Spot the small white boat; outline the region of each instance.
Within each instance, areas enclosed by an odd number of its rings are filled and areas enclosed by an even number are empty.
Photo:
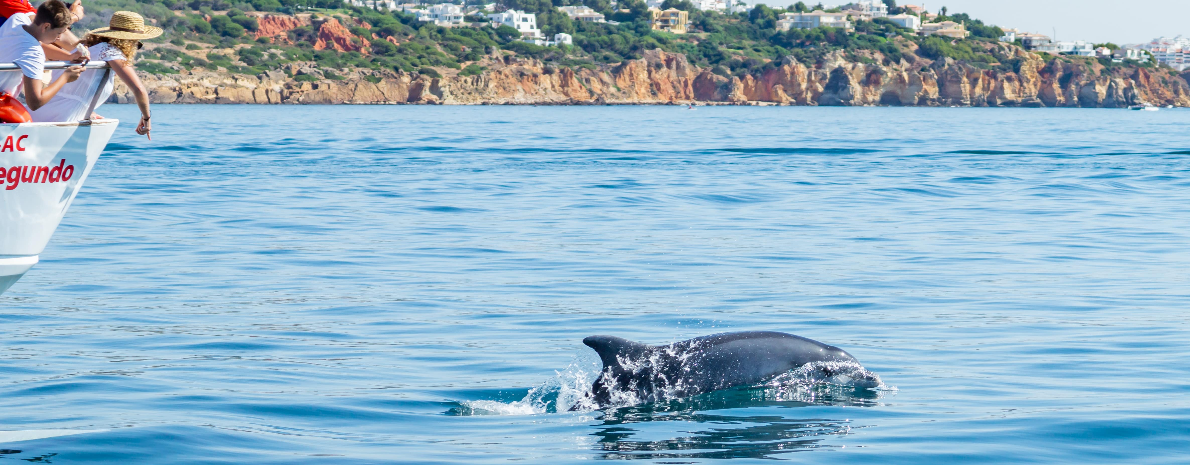
[[[1144,103],[1146,104],[1134,105],[1127,108],[1134,111],[1158,111],[1159,108],[1150,104]]]
[[[0,236],[0,294],[8,289],[39,261],[39,257],[113,134],[119,122],[113,119],[71,122],[0,124]],[[106,63],[98,62],[85,66],[104,73],[98,88],[112,77]],[[12,63],[0,64],[0,72],[19,72]],[[70,65],[62,62],[46,63],[46,69],[61,69]],[[91,114],[98,103],[94,95],[87,115]]]

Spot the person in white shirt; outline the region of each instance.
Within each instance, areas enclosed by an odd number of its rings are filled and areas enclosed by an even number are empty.
[[[55,42],[71,25],[73,17],[66,5],[61,0],[47,0],[38,7],[36,14],[18,13],[9,18],[0,28],[0,63],[14,63],[20,68],[21,73],[6,72],[0,74],[0,92],[14,97],[23,90],[26,104],[32,111],[40,108],[50,101],[67,83],[77,80],[84,68],[80,66],[73,66],[67,69],[47,86],[41,80],[43,74],[46,55],[41,45]]]
[[[157,37],[163,32],[160,28],[145,25],[142,17],[137,13],[119,10],[113,14],[108,27],[94,30],[88,33],[80,43],[87,46],[91,59],[106,62],[112,70],[131,90],[141,111],[141,119],[136,131],[140,135],[149,135],[151,129],[148,93],[136,74],[132,61],[141,46],[141,40]],[[31,113],[34,122],[72,122],[87,119],[100,119],[98,114],[86,114],[97,92],[97,107],[109,98],[113,89],[113,80],[102,82],[104,73],[98,70],[92,70],[76,81],[63,87],[53,101]],[[56,71],[55,76],[64,72]]]
[[[86,57],[85,47],[78,47],[79,39],[67,29],[62,35],[59,40],[52,44],[42,44],[48,59],[56,61],[74,61]],[[0,25],[8,18],[20,13],[36,14],[37,9],[27,0],[0,0]],[[81,0],[75,0],[70,9],[74,22],[81,20],[84,15],[84,8]]]

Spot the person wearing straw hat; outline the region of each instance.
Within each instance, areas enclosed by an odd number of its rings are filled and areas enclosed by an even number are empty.
[[[137,134],[150,136],[150,106],[148,93],[136,74],[132,61],[142,45],[141,40],[154,38],[162,35],[162,28],[144,25],[144,19],[137,13],[119,10],[113,14],[108,27],[92,30],[84,36],[81,43],[87,46],[92,60],[105,61],[111,69],[132,91],[141,113],[141,118],[136,129]],[[103,103],[112,94],[113,83],[110,79],[102,89],[98,89],[104,73],[91,71],[64,87],[53,100],[41,108],[32,112],[33,122],[68,122],[102,118],[94,114],[85,114],[96,92],[100,93],[98,102]]]

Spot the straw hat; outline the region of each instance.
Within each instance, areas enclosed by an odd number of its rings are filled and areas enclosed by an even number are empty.
[[[163,33],[161,28],[145,25],[143,17],[137,13],[126,11],[117,11],[113,15],[109,23],[109,27],[89,31],[90,34],[118,39],[133,39],[138,40],[154,38],[159,36]]]

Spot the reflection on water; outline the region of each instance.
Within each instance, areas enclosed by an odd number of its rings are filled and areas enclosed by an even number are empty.
[[[844,386],[823,384],[810,386],[794,385],[764,386],[716,391],[702,395],[669,401],[608,410],[605,414],[604,421],[616,420],[624,423],[646,421],[648,417],[660,413],[669,412],[680,415],[684,412],[722,410],[759,407],[799,407],[816,405],[823,406],[851,406],[864,407],[877,406],[888,391],[882,391]]]
[[[605,426],[593,434],[599,438],[596,450],[602,452],[600,459],[619,459],[772,458],[778,454],[825,447],[838,447],[822,443],[828,436],[846,434],[851,430],[847,420],[818,419],[794,420],[778,416],[735,416],[694,413],[684,416],[684,421],[694,422],[705,428],[689,431],[680,431],[686,435],[668,439],[650,440],[634,439],[640,433],[635,429],[623,426]],[[662,416],[651,420],[658,421],[666,418]]]
[[[609,410],[593,435],[598,438],[596,449],[604,459],[686,459],[773,458],[779,454],[824,447],[838,447],[823,442],[833,435],[847,434],[852,429],[848,419],[810,418],[802,419],[790,411],[759,415],[748,413],[820,405],[876,406],[883,393],[877,391],[846,388],[839,386],[817,386],[809,389],[784,391],[771,388],[729,390],[677,401]]]
[[[871,407],[880,405],[885,396],[895,393],[895,388],[880,390],[833,384],[803,384],[794,377],[780,377],[765,385],[717,391],[697,396],[598,411],[599,419],[590,435],[596,438],[593,447],[602,459],[675,459],[772,458],[779,454],[824,447],[842,447],[823,442],[833,435],[847,434],[852,428],[850,419],[822,418],[820,410],[806,410],[808,418],[799,418],[798,408],[830,406]],[[576,390],[558,380],[575,378],[573,365],[554,379],[527,391],[474,391],[466,393],[482,399],[458,402],[443,414],[451,416],[502,416],[549,415],[567,411],[557,407],[560,392]]]
[[[55,453],[50,453],[27,457],[19,457],[19,454],[22,454],[22,450],[18,449],[0,449],[0,459],[13,458],[33,463],[53,463],[50,459],[58,454]],[[4,457],[6,456],[13,456],[11,457]]]

